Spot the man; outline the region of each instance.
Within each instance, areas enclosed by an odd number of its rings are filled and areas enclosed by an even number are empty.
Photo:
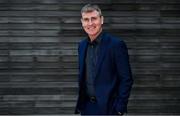
[[[87,4],[82,8],[81,13],[82,17],[81,19],[82,25],[84,29],[88,36],[86,39],[80,42],[78,51],[79,55],[79,72],[80,70],[79,79],[79,94],[76,108],[75,113],[79,113],[83,115],[114,115],[118,114],[121,115],[127,111],[127,107],[128,99],[133,82],[130,68],[128,54],[126,46],[124,42],[120,39],[102,31],[102,27],[104,19],[101,12],[100,8],[96,5]]]

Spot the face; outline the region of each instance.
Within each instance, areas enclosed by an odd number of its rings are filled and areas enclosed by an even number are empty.
[[[86,12],[82,13],[82,17],[81,19],[82,25],[85,31],[88,35],[90,38],[90,39],[94,39],[99,35],[102,30],[103,18],[103,16],[100,16],[98,12],[96,10],[91,12]]]

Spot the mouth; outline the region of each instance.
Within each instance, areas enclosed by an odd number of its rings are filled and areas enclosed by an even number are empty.
[[[87,29],[91,31],[92,31],[96,28],[94,27],[88,27]]]

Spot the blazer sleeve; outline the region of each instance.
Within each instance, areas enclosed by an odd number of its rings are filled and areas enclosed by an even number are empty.
[[[128,100],[132,86],[133,82],[130,66],[129,61],[128,51],[126,45],[123,41],[119,41],[115,43],[114,50],[113,49],[114,53],[115,63],[118,76],[119,83],[118,86],[118,93],[115,104],[115,110],[118,112],[124,113],[127,112],[127,106]]]

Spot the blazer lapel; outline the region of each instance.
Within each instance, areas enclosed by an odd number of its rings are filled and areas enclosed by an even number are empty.
[[[87,40],[85,40],[83,44],[80,46],[79,51],[79,58],[80,62],[79,60],[80,64],[79,63],[80,67],[80,80],[82,80],[83,74],[83,72],[85,68],[84,65],[85,67],[85,59],[87,47]]]
[[[98,52],[98,56],[96,68],[95,79],[97,77],[100,67],[104,59],[104,57],[107,51],[108,45],[108,37],[107,39],[106,34],[103,34],[101,42],[99,48]]]

